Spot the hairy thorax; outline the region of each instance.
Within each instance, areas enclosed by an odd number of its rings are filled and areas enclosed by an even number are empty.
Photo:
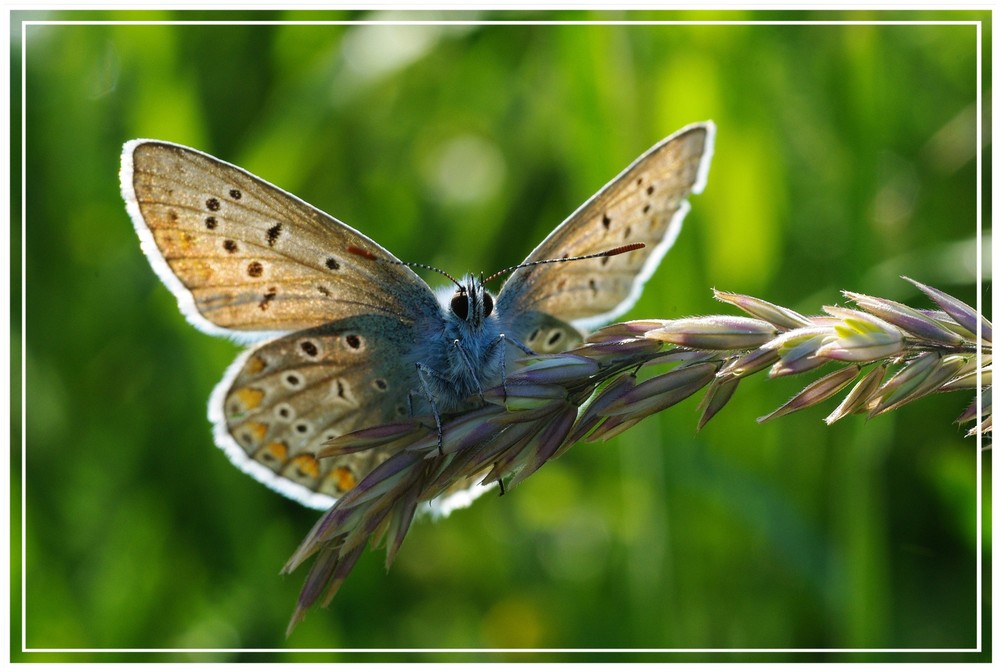
[[[411,356],[415,377],[414,403],[418,397],[426,403],[428,394],[439,413],[451,413],[481,404],[480,394],[502,382],[502,370],[506,364],[506,344],[501,337],[502,327],[495,314],[484,315],[481,319],[464,319],[444,305],[443,310],[440,319],[427,322],[422,338],[417,339],[418,345]],[[415,404],[415,408],[427,408],[426,404]]]

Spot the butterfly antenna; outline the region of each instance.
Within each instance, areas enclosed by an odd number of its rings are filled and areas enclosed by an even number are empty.
[[[444,276],[455,284],[460,289],[464,289],[463,285],[451,275],[442,269],[429,265],[420,263],[400,261],[396,260],[380,259],[381,262],[413,268],[418,268],[436,272]]]
[[[347,252],[371,261],[403,266],[411,268],[420,268],[434,271],[444,276],[453,282],[461,291],[465,288],[452,276],[443,270],[429,265],[419,263],[405,262],[394,259],[387,259],[370,252],[369,250],[354,246],[347,246]]]
[[[644,243],[633,243],[600,252],[579,256],[539,260],[524,263],[506,268],[491,275],[481,282],[485,284],[497,278],[522,268],[544,264],[577,261],[605,257],[611,257],[646,247]]]

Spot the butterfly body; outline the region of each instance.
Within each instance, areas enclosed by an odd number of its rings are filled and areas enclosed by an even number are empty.
[[[504,354],[501,349],[506,347],[501,324],[493,308],[493,299],[479,280],[470,274],[460,283],[457,291],[445,299],[440,322],[431,328],[424,338],[420,338],[410,358],[422,381],[420,388],[429,390],[428,401],[432,400],[439,413],[455,412],[468,406],[471,398],[480,396],[482,391],[500,383]]]
[[[316,508],[327,508],[388,456],[370,450],[320,461],[315,457],[326,441],[345,433],[427,412],[450,413],[483,403],[482,392],[501,383],[521,352],[559,352],[580,341],[587,330],[628,310],[679,231],[689,194],[700,192],[706,180],[715,127],[710,122],[688,126],[651,148],[563,222],[511,273],[495,299],[477,276],[467,276],[441,300],[412,269],[360,232],[240,168],[193,149],[157,140],[133,140],[124,145],[120,178],[125,203],[150,264],[175,296],[184,315],[199,329],[252,345],[229,368],[208,402],[216,442],[237,466],[285,495]],[[538,265],[545,260],[587,255],[625,245],[626,253],[572,262]],[[470,502],[473,496],[458,492],[455,499]]]

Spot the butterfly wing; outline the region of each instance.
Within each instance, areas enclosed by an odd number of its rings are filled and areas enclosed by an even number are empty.
[[[246,341],[270,339],[241,354],[214,391],[208,407],[217,443],[238,467],[283,494],[315,508],[326,508],[388,456],[371,451],[319,461],[313,456],[325,439],[361,428],[386,423],[407,412],[407,395],[415,386],[415,363],[406,357],[413,352],[417,336],[441,321],[439,304],[427,284],[371,239],[289,194],[239,168],[192,149],[160,141],[136,140],[124,145],[121,174],[122,192],[144,249],[158,275],[177,297],[182,311],[200,330]]]
[[[213,393],[208,407],[217,442],[239,468],[281,493],[314,508],[326,508],[388,456],[371,450],[317,461],[315,455],[327,440],[352,431],[408,416],[407,395],[415,383],[412,364],[405,366],[407,352],[413,348],[409,333],[399,328],[398,320],[386,316],[366,315],[346,318],[271,340],[247,351],[236,360]]]
[[[638,298],[645,283],[675,239],[689,207],[687,197],[702,190],[706,182],[714,138],[714,124],[707,122],[688,126],[652,147],[565,220],[529,255],[525,262],[592,254],[630,243],[645,242],[646,247],[616,256],[557,264],[544,264],[517,269],[504,284],[497,301],[497,311],[509,330],[538,352],[563,350],[581,337],[579,332],[590,330],[626,312]]]
[[[209,333],[250,341],[358,314],[394,315],[405,321],[415,315],[435,314],[437,303],[430,288],[410,269],[397,263],[392,255],[369,238],[288,193],[235,166],[192,149],[162,141],[134,140],[124,146],[120,179],[123,195],[143,248],[156,272],[177,297],[181,310],[195,326]]]
[[[412,359],[412,334],[399,328],[398,319],[376,315],[349,317],[271,340],[247,350],[233,364],[216,387],[209,402],[209,418],[213,423],[216,442],[237,467],[280,493],[312,508],[327,509],[390,455],[386,451],[368,450],[319,460],[315,456],[330,439],[360,429],[409,418],[408,394],[418,385]],[[479,485],[475,478],[457,484],[426,508],[441,515],[467,505],[489,488]]]

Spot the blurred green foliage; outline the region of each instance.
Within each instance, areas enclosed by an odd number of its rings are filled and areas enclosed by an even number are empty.
[[[810,313],[839,300],[841,288],[927,305],[901,273],[975,303],[977,42],[974,25],[29,25],[19,34],[17,20],[353,20],[387,15],[308,13],[142,13],[15,14],[12,51],[15,94],[25,59],[26,426],[13,428],[26,432],[26,641],[28,648],[653,648],[968,649],[977,647],[976,462],[983,460],[983,561],[990,567],[990,453],[981,455],[951,422],[970,399],[946,395],[867,422],[857,417],[826,428],[821,408],[760,426],[753,420],[781,404],[806,381],[749,380],[719,416],[697,434],[695,400],[668,411],[606,444],[578,446],[502,498],[489,497],[439,523],[415,525],[388,576],[380,553],[366,553],[330,609],[314,611],[287,642],[283,634],[303,573],[284,579],[277,572],[318,515],[281,498],[230,466],[213,442],[205,414],[207,395],[240,348],[190,328],[146,262],[121,201],[117,175],[121,143],[136,136],[165,139],[201,148],[270,180],[367,233],[402,259],[437,264],[454,274],[493,270],[518,262],[563,218],[651,144],[688,123],[713,118],[719,129],[708,189],[695,199],[681,236],[629,316],[665,318],[718,312],[710,287],[749,293]],[[459,19],[984,20],[982,54],[991,53],[988,13],[754,14],[691,13],[449,15]],[[49,653],[26,655],[30,660],[178,659],[172,654]],[[20,553],[12,557],[13,647],[20,650]],[[407,654],[395,659],[553,659],[567,656]],[[631,659],[739,659],[739,653],[631,655]],[[15,293],[13,349],[20,361],[20,297]],[[811,659],[884,659],[886,655],[813,653]],[[185,656],[216,661],[252,657],[232,652]],[[770,653],[754,660],[802,660],[792,653]],[[20,518],[15,516],[12,544],[21,547]],[[294,651],[267,659],[316,659]],[[14,472],[13,497],[19,511],[20,475]],[[573,659],[627,659],[607,652]]]

